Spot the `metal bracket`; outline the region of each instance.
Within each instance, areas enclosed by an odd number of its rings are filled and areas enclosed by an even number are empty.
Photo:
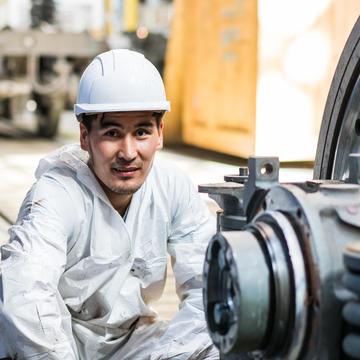
[[[217,228],[222,230],[227,229],[229,230],[242,229],[251,217],[254,209],[258,210],[257,203],[261,200],[268,189],[278,184],[279,170],[279,160],[275,157],[250,157],[248,161],[248,168],[244,167],[239,167],[239,174],[233,175],[228,175],[224,177],[226,183],[209,184],[199,185],[198,190],[202,193],[208,193],[209,197],[215,200],[224,211],[218,215],[218,224]]]

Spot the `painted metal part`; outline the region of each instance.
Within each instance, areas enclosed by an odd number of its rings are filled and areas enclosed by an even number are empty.
[[[352,295],[340,281],[345,270],[342,258],[342,254],[347,244],[360,241],[360,188],[359,184],[329,181],[310,181],[302,183],[282,184],[272,180],[261,182],[257,181],[257,167],[252,166],[245,184],[225,183],[224,187],[216,185],[205,187],[222,199],[221,203],[226,209],[227,197],[232,191],[232,197],[238,196],[238,210],[247,215],[241,229],[230,231],[222,226],[224,219],[218,225],[218,232],[209,243],[204,269],[204,303],[209,332],[215,345],[219,347],[223,359],[312,359],[316,358],[337,359],[346,358],[341,346],[344,327],[341,311],[344,303],[352,299]],[[256,208],[249,212],[245,205],[246,196],[248,208],[256,203]],[[230,207],[222,214],[223,218],[231,215]],[[230,190],[223,192],[229,185],[234,187]],[[278,171],[275,160],[273,170]],[[271,159],[267,162],[262,158],[263,163],[271,163]],[[257,163],[251,158],[248,163]]]

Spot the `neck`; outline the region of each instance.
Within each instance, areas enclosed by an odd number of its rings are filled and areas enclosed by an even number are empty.
[[[123,217],[129,205],[132,198],[132,194],[122,195],[124,194],[118,194],[105,187],[103,187],[103,189],[109,200],[112,205],[118,213]]]

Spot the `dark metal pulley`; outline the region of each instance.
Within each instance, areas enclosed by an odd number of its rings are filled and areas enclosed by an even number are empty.
[[[351,153],[360,153],[360,18],[358,18],[346,43],[339,60],[331,85],[325,107],[319,136],[314,171],[314,179],[339,179],[344,180],[348,171],[348,155]]]

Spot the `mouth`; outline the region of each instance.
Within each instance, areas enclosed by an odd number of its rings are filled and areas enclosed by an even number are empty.
[[[141,168],[135,167],[122,167],[116,168],[118,167],[113,167],[112,170],[112,172],[116,174],[118,176],[124,178],[128,178],[134,176],[140,169]]]

